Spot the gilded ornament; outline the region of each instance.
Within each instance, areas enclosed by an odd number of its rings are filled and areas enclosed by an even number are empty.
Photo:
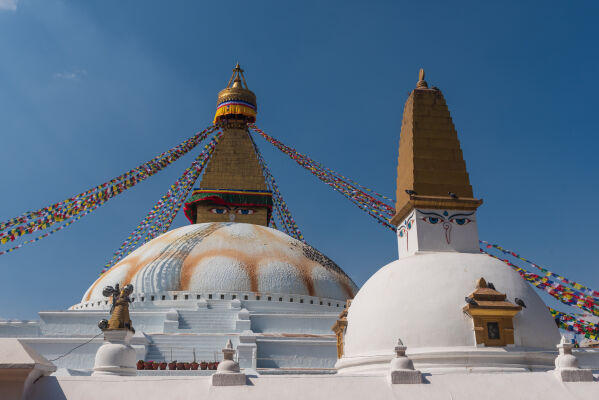
[[[129,314],[129,304],[131,301],[129,296],[133,291],[133,285],[129,284],[121,289],[118,283],[114,287],[110,286],[105,287],[102,293],[105,297],[112,297],[112,305],[110,311],[111,316],[109,320],[101,320],[98,325],[102,331],[109,330],[129,330],[135,333]]]

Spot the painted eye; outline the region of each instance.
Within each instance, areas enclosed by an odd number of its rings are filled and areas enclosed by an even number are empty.
[[[219,214],[225,214],[229,211],[225,208],[213,208],[210,210],[212,213]]]
[[[473,221],[468,218],[453,218],[449,221],[458,225],[465,225]]]
[[[413,219],[412,221],[408,221],[407,226],[408,229],[411,229],[413,223]]]
[[[398,235],[401,239],[402,238],[405,236],[406,232],[405,228],[403,228],[399,230]]]
[[[436,217],[426,216],[421,219],[430,224],[437,224],[444,221],[440,218]]]
[[[252,209],[237,209],[236,212],[237,214],[246,215],[250,215],[254,213],[254,210]]]

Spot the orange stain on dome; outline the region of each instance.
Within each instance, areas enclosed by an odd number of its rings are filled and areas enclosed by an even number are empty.
[[[313,280],[311,276],[312,268],[318,264],[304,257],[290,257],[279,250],[275,249],[261,249],[258,253],[248,254],[240,250],[228,248],[219,248],[206,251],[194,256],[188,256],[183,263],[180,279],[180,290],[189,290],[190,282],[195,271],[202,261],[214,257],[227,257],[240,263],[240,267],[244,269],[248,275],[250,283],[250,290],[253,292],[259,292],[258,277],[260,267],[271,262],[285,263],[293,267],[299,274],[309,295],[313,296],[315,292]]]
[[[167,245],[171,243],[181,237],[185,235],[187,233],[183,233],[176,231],[178,230],[173,230],[165,233],[157,237],[148,243],[151,243],[151,245],[161,244],[165,244]]]
[[[348,278],[344,277],[339,278],[339,283],[344,291],[348,299],[353,299],[354,295],[355,295],[351,286],[348,282]]]
[[[140,261],[138,260],[142,257],[135,257],[129,262],[134,265],[128,269],[126,276],[121,285],[125,285],[130,283],[140,270],[147,266],[158,259],[164,255],[163,249],[155,255],[151,257],[146,258]],[[182,259],[183,257],[175,252],[171,252],[168,256],[169,259],[179,258]]]
[[[247,241],[249,237],[242,235],[232,235],[224,229],[215,231],[204,239],[203,244],[209,247],[213,244],[220,247],[204,251],[199,254],[188,256],[183,263],[181,271],[179,290],[189,290],[193,274],[201,262],[212,257],[226,257],[239,262],[241,268],[245,270],[250,281],[251,291],[259,293],[258,280],[258,274],[260,267],[272,262],[285,263],[294,268],[300,277],[309,295],[314,296],[316,291],[312,272],[314,267],[321,266],[333,275],[348,298],[353,298],[354,293],[346,276],[330,269],[307,257],[302,254],[294,253],[289,254],[284,250],[295,244],[296,240],[287,240],[266,228],[258,226],[251,226],[257,236],[253,240],[264,243],[264,246],[251,246],[252,252],[233,248],[231,242]]]
[[[225,257],[233,259],[239,262],[248,275],[248,279],[250,280],[250,290],[254,292],[258,292],[257,267],[257,257],[249,255],[238,250],[232,249],[224,249],[213,249],[201,252],[201,254],[188,256],[184,261],[181,269],[180,278],[179,290],[189,290],[191,279],[198,265],[205,259],[215,257]]]
[[[333,275],[348,298],[352,298],[354,294],[348,277],[343,274],[329,268],[306,256],[301,252],[294,251],[301,243],[291,238],[287,238],[260,226],[249,226],[256,236],[252,237],[244,234],[235,235],[231,233],[224,224],[214,224],[213,228],[195,248],[196,252],[192,251],[191,255],[185,256],[175,250],[164,252],[170,244],[191,232],[182,233],[171,231],[154,239],[150,244],[145,245],[151,248],[157,247],[161,248],[154,256],[144,257],[143,252],[139,254],[133,254],[109,270],[93,284],[86,297],[88,301],[94,289],[109,272],[126,264],[128,268],[126,275],[121,285],[129,284],[143,268],[162,257],[173,259],[178,257],[182,262],[179,283],[179,290],[189,290],[192,278],[196,269],[204,260],[215,257],[225,257],[236,261],[246,271],[250,284],[250,291],[259,292],[259,267],[274,263],[284,263],[292,267],[300,277],[305,288],[310,296],[315,296],[315,284],[312,272],[315,267],[321,266]],[[240,242],[246,244],[247,250],[237,248]],[[203,252],[202,248],[209,248]]]
[[[272,256],[264,255],[260,256],[260,264],[265,265],[271,262],[285,263],[293,267],[298,272],[309,295],[314,296],[315,294],[314,281],[312,277],[312,268],[321,265],[303,256],[290,257],[286,254],[280,253]]]

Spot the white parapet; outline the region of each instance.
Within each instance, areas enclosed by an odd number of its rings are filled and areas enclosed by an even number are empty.
[[[177,310],[175,309],[171,309],[166,313],[164,323],[164,327],[163,329],[165,333],[169,333],[176,332],[179,328],[179,314]]]
[[[255,371],[257,366],[257,349],[256,336],[253,331],[248,330],[244,330],[239,336],[239,343],[237,347],[238,359],[239,365],[243,368],[247,368],[251,369]]]
[[[251,329],[251,326],[250,313],[247,309],[243,308],[238,312],[237,319],[235,322],[235,328],[237,332],[241,332],[246,331]]]
[[[130,341],[130,345],[133,347],[136,352],[136,360],[144,360],[146,356],[151,340],[143,331],[137,331],[133,336]]]

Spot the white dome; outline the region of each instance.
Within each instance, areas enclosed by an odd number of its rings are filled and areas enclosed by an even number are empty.
[[[95,281],[83,296],[82,303],[106,300],[101,291],[107,285],[133,283],[135,294],[141,293],[148,294],[171,291],[204,292],[245,292],[295,294],[342,300],[352,298],[357,288],[348,276],[332,261],[315,249],[275,229],[245,223],[201,223],[182,227],[168,232],[143,245],[126,257]]]
[[[482,254],[460,253],[421,253],[395,261],[383,267],[368,280],[357,294],[348,311],[348,325],[344,342],[344,355],[339,365],[356,365],[370,358],[382,357],[388,360],[398,339],[402,340],[410,353],[464,347],[466,352],[477,347],[471,318],[463,313],[462,308],[466,304],[464,298],[474,291],[476,281],[483,276],[487,282],[492,282],[498,291],[506,294],[509,301],[513,302],[516,297],[525,300],[526,306],[514,318],[514,347],[539,348],[554,351],[559,339],[558,329],[545,304],[529,285],[515,272],[501,262]],[[496,350],[488,347],[486,351]]]

